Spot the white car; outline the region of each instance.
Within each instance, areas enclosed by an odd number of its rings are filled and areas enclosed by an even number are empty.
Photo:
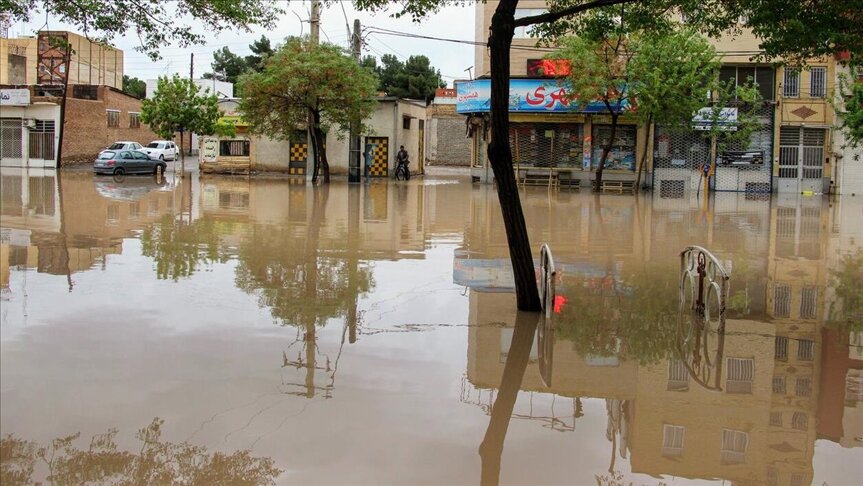
[[[147,154],[150,158],[166,161],[176,161],[180,153],[179,149],[174,142],[163,140],[151,141],[146,147],[139,149]]]
[[[143,148],[141,144],[133,141],[118,141],[113,143],[102,151],[109,150],[115,151],[122,150],[140,150]]]

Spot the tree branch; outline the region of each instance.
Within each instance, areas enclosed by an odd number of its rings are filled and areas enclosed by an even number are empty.
[[[591,2],[570,7],[557,11],[534,16],[523,17],[515,20],[514,27],[527,26],[542,23],[548,23],[556,21],[562,18],[589,10],[609,6],[634,2],[638,0],[595,0]]]

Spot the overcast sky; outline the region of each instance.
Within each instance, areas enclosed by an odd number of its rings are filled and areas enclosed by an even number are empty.
[[[453,79],[467,79],[469,74],[464,70],[473,65],[473,45],[402,37],[369,32],[370,26],[421,35],[469,41],[474,41],[474,7],[449,7],[418,25],[406,19],[395,19],[390,16],[395,10],[375,15],[355,11],[351,2],[325,7],[322,13],[321,40],[349,47],[348,22],[352,27],[354,19],[360,19],[364,33],[363,55],[374,55],[379,58],[384,54],[394,54],[403,61],[412,55],[424,54],[430,58],[432,65],[440,71],[448,86],[453,87]],[[150,79],[175,72],[187,77],[189,71],[190,53],[194,52],[195,78],[211,70],[212,53],[224,46],[241,55],[251,54],[248,44],[266,34],[273,43],[281,42],[285,37],[309,33],[309,1],[292,0],[287,6],[287,12],[278,20],[277,27],[271,31],[256,27],[250,32],[226,31],[219,35],[208,34],[211,39],[207,44],[183,48],[167,45],[162,51],[162,60],[155,62],[133,49],[140,44],[134,33],[114,39],[115,46],[125,51],[125,74],[143,79]],[[45,23],[45,16],[36,14],[29,24],[19,23],[13,26],[14,34],[31,35]],[[75,30],[55,19],[48,18],[48,28],[54,30]]]

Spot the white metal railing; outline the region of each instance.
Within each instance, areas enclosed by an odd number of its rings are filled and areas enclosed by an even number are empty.
[[[555,281],[556,271],[553,257],[550,249],[547,244],[542,244],[540,254],[540,298],[544,312],[546,317],[551,317],[553,310],[556,291],[555,286]]]
[[[686,302],[685,283],[689,283],[693,298],[691,309],[707,320],[711,319],[709,313],[711,298],[717,299],[720,320],[724,316],[729,292],[730,272],[726,271],[719,259],[706,249],[698,246],[689,246],[680,253],[681,263],[681,278],[679,283],[680,301]]]

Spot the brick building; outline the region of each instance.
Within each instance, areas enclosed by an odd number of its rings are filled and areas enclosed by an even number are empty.
[[[141,100],[110,86],[76,85],[70,87],[66,103],[65,126],[66,131],[64,136],[61,165],[76,163],[90,163],[100,151],[115,141],[136,141],[143,145],[160,138],[140,121]]]
[[[469,166],[471,158],[471,140],[467,138],[465,118],[456,112],[456,89],[438,88],[429,110],[428,156],[427,165],[465,166]]]

